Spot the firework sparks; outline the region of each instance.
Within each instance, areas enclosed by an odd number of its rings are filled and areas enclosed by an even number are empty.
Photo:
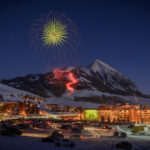
[[[71,86],[74,85],[77,83],[78,83],[78,81],[74,76],[73,72],[64,70],[57,69],[56,68],[53,72],[55,78],[59,80],[61,80],[64,76],[68,76],[66,77],[70,80],[65,84],[67,85],[65,85],[67,90],[71,92],[66,95],[69,95],[73,94],[73,93],[75,89]]]
[[[42,37],[44,44],[44,45],[53,46],[58,46],[58,44],[61,48],[61,46],[65,41],[67,38],[68,33],[67,32],[67,26],[63,24],[59,21],[54,19],[55,20],[49,20],[47,24],[45,24],[43,32],[43,37]]]
[[[51,63],[48,65],[52,67],[51,68],[57,67],[61,67],[71,62],[75,64],[76,62],[76,55],[75,57],[76,49],[80,47],[79,46],[80,37],[78,35],[78,30],[77,26],[73,23],[73,21],[64,14],[50,11],[49,13],[45,14],[41,14],[38,19],[35,20],[31,27],[29,31],[29,35],[30,49],[33,50],[33,56],[39,58],[39,57],[43,58],[44,62],[46,62],[46,64]]]

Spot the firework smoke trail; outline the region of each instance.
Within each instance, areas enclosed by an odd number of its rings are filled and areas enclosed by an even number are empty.
[[[78,83],[78,81],[74,76],[73,72],[64,70],[56,69],[54,69],[53,72],[55,78],[59,80],[61,80],[64,76],[68,76],[66,77],[70,80],[65,84],[67,85],[65,85],[67,90],[71,92],[67,94],[68,96],[72,94],[73,94],[73,93],[75,89],[71,86],[74,85],[77,83]]]

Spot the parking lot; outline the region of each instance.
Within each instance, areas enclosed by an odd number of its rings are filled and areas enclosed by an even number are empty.
[[[67,147],[73,145],[74,149],[78,149],[79,150],[84,148],[85,150],[88,149],[96,150],[100,148],[108,150],[111,149],[116,149],[116,143],[122,142],[123,141],[127,141],[133,144],[134,148],[134,149],[138,150],[149,150],[145,148],[149,145],[150,140],[149,136],[139,136],[132,134],[128,134],[131,133],[131,129],[126,125],[111,125],[101,124],[96,122],[74,121],[55,120],[43,119],[39,119],[35,118],[37,119],[16,120],[12,120],[1,122],[1,129],[6,128],[7,129],[11,128],[11,131],[15,128],[19,129],[21,131],[21,135],[19,136],[8,137],[9,135],[5,136],[1,136],[1,141],[0,141],[2,149],[7,148],[11,145],[15,150],[18,149],[23,149],[22,146],[26,143],[26,148],[27,146],[29,150],[30,149],[31,143],[35,143],[37,145],[31,146],[36,148],[37,149],[42,146],[42,147],[46,147],[48,146],[53,148],[54,149],[59,149],[60,145]],[[18,141],[23,144],[20,144],[14,145]],[[4,139],[7,139],[8,143],[10,143],[9,145],[6,143]],[[12,132],[9,132],[9,133],[12,136]],[[118,132],[115,137],[115,132]],[[8,134],[7,131],[3,133]],[[126,135],[125,135],[121,133],[126,133]],[[39,145],[39,147],[36,146]],[[43,138],[43,143],[42,141]]]

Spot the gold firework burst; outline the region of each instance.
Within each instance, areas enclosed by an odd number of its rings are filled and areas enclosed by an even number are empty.
[[[43,33],[42,37],[44,44],[44,45],[51,46],[58,46],[59,44],[60,48],[64,43],[68,37],[67,26],[62,23],[61,22],[61,21],[53,19],[54,20],[49,20],[47,24],[44,25]]]

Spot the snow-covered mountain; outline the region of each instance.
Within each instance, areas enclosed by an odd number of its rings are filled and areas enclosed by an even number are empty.
[[[27,75],[23,77],[17,77],[13,79],[6,80],[2,80],[0,86],[0,95],[3,95],[4,100],[9,100],[14,101],[23,100],[20,95],[32,95],[37,97],[37,95],[44,97],[46,101],[42,104],[43,106],[47,104],[52,103],[63,105],[77,106],[97,108],[101,104],[107,104],[124,103],[128,102],[134,104],[138,103],[143,104],[150,104],[150,97],[141,93],[138,89],[135,83],[130,79],[126,77],[115,69],[111,67],[105,63],[97,59],[90,65],[83,67],[84,66],[74,67],[74,66],[61,69],[61,70],[74,72],[73,73],[78,82],[71,85],[75,89],[74,93],[68,96],[69,91],[67,90],[65,85],[69,80],[68,76],[64,73],[60,80],[56,79],[53,72],[50,72],[46,74],[33,74]],[[13,97],[12,98],[11,93],[13,93]]]
[[[75,73],[78,78],[79,82],[77,85],[78,85],[78,88],[84,89],[86,88],[91,89],[95,89],[100,91],[103,92],[115,94],[124,95],[138,95],[142,94],[138,91],[138,89],[136,85],[133,81],[126,77],[122,74],[116,70],[105,63],[97,59],[96,59],[94,63],[89,66],[85,67],[70,67],[65,69],[68,70],[69,70]]]
[[[119,95],[128,96],[149,97],[140,92],[137,87],[135,83],[130,79],[126,77],[115,69],[111,67],[105,63],[97,59],[96,59],[93,64],[83,67],[71,67],[63,68],[63,70],[71,71],[73,72],[75,77],[78,81],[78,83],[76,84],[70,85],[73,87],[78,91],[84,90],[89,91],[89,90],[94,92],[95,90],[100,92],[103,93]],[[45,97],[51,97],[54,95],[58,97],[63,96],[67,91],[65,85],[68,81],[69,80],[64,74],[64,76],[61,81],[56,80],[54,76],[53,72],[50,72],[46,74],[34,74],[28,75],[24,77],[17,77],[13,79],[7,80],[3,80],[0,82],[9,86],[31,92],[38,95]],[[73,96],[77,96],[79,95],[75,95]]]

